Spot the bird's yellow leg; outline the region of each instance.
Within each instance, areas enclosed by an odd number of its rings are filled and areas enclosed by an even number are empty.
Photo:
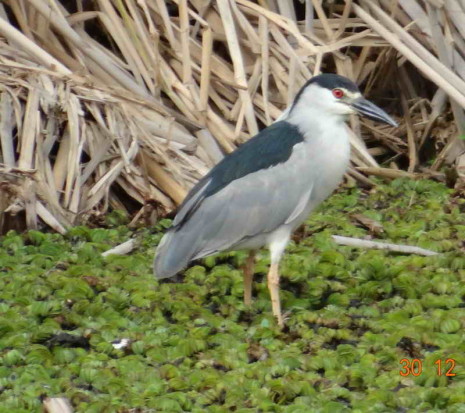
[[[252,282],[254,273],[255,261],[255,251],[251,250],[246,260],[245,264],[243,268],[244,278],[244,303],[246,306],[250,306],[252,302]]]
[[[278,324],[281,327],[285,326],[281,312],[281,307],[279,295],[279,263],[272,263],[269,270],[268,275],[268,286],[270,293],[272,304],[273,315],[277,318]]]

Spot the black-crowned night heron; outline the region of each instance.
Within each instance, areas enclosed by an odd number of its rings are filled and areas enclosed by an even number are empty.
[[[244,267],[244,301],[247,306],[251,303],[251,292],[255,250],[265,246],[269,247],[271,262],[267,279],[272,302],[273,313],[277,318],[279,325],[283,325],[279,295],[279,262],[293,232],[324,199],[338,186],[349,164],[350,153],[349,136],[345,122],[349,114],[358,113],[396,127],[396,122],[376,105],[363,98],[356,84],[344,77],[334,74],[323,74],[312,78],[300,90],[292,103],[275,122],[227,156],[194,186],[180,207],[171,227],[160,242],[154,263],[154,271],[157,278],[171,277],[186,267],[189,262],[222,251],[246,249],[251,251]]]

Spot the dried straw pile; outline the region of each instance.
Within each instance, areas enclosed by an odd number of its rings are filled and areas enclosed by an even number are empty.
[[[32,228],[46,224],[63,233],[66,227],[106,213],[111,208],[125,209],[139,217],[150,213],[170,211],[181,201],[189,187],[226,153],[274,120],[308,78],[321,71],[336,71],[362,84],[370,97],[395,114],[402,125],[397,129],[352,119],[353,164],[349,176],[370,185],[367,175],[410,176],[425,172],[441,177],[438,169],[446,162],[464,166],[463,143],[465,96],[465,7],[460,0],[336,1],[322,7],[319,0],[294,1],[202,0],[124,0],[4,0],[0,4],[0,126],[1,130],[0,185],[1,230],[8,228],[14,215]],[[380,169],[379,162],[389,166]]]

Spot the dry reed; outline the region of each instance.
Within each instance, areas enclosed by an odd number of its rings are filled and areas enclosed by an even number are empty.
[[[0,5],[0,184],[3,190],[0,198],[1,230],[10,229],[13,216],[32,229],[47,225],[62,234],[70,226],[105,214],[110,208],[125,209],[139,217],[166,213],[180,203],[190,187],[229,151],[276,119],[308,78],[322,71],[335,71],[364,85],[365,92],[397,117],[399,129],[356,119],[351,120],[352,165],[347,178],[374,185],[367,175],[441,178],[440,167],[455,164],[459,173],[465,173],[464,141],[460,139],[465,127],[465,6],[459,0],[337,1],[324,8],[319,0],[307,0],[300,11],[299,2],[231,0],[206,1],[116,0],[3,0]]]

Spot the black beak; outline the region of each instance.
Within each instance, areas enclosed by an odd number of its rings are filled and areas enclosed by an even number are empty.
[[[392,119],[387,113],[373,103],[362,97],[361,97],[354,100],[351,105],[358,113],[374,120],[380,121],[388,124],[392,126],[397,127],[398,126],[397,122]]]

